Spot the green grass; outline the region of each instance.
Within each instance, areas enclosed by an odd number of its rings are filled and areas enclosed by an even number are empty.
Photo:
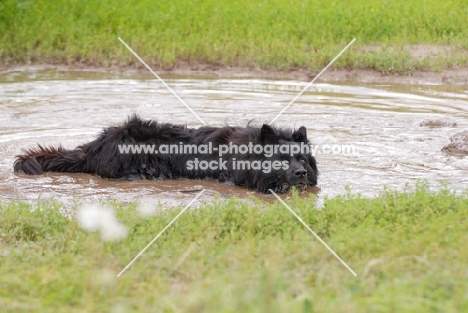
[[[34,205],[16,202],[0,202],[0,312],[360,312],[468,312],[468,306],[468,210],[468,193],[456,195],[444,188],[437,192],[430,191],[425,184],[419,184],[414,191],[397,192],[387,191],[373,200],[351,195],[326,200],[322,210],[314,209],[315,199],[295,196],[287,203],[358,273],[356,278],[336,259],[279,203],[265,204],[234,200],[217,201],[183,215],[119,278],[115,277],[124,267],[177,213],[178,209],[162,211],[151,219],[143,219],[135,212],[135,205],[112,204],[120,221],[129,228],[128,238],[118,242],[102,242],[98,233],[86,233],[76,223],[60,214],[60,204],[52,202],[42,202]]]
[[[424,69],[437,70],[468,66],[468,2],[464,0],[441,1],[429,0],[371,0],[367,1],[355,0],[323,0],[223,1],[209,0],[113,1],[59,0],[55,1],[35,0],[3,0],[0,4],[0,60],[5,65],[28,63],[78,64],[105,66],[142,66],[116,38],[121,37],[155,69],[168,69],[184,65],[208,64],[224,67],[242,67],[287,70],[297,69],[318,70],[326,64],[354,37],[358,41],[335,64],[336,68],[358,69],[363,68],[387,72],[410,72]],[[413,55],[411,45],[417,44],[448,47],[452,50],[448,54],[438,52],[420,57]],[[376,45],[382,48],[378,51],[366,51],[367,47]]]

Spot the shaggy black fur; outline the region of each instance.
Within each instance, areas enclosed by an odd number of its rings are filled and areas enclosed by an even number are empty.
[[[277,153],[269,157],[262,154],[250,154],[230,153],[219,157],[216,151],[211,154],[129,154],[120,153],[119,144],[148,145],[193,144],[198,145],[212,143],[213,147],[223,144],[248,144],[273,145],[277,144],[290,145],[308,144],[306,129],[302,127],[295,131],[273,128],[267,125],[260,127],[203,127],[196,129],[165,123],[141,120],[138,116],[133,116],[121,126],[106,128],[96,140],[69,151],[61,147],[41,147],[31,149],[18,156],[14,164],[14,170],[19,173],[37,175],[48,172],[90,173],[113,179],[172,179],[181,178],[218,180],[266,193],[271,189],[277,192],[284,192],[295,186],[300,189],[317,184],[318,172],[315,159],[311,154],[297,154],[293,155]],[[247,161],[287,161],[289,167],[286,169],[272,170],[268,173],[257,169],[233,169],[235,161]],[[227,169],[205,170],[188,169],[187,163],[196,159],[200,161],[205,160],[210,161],[214,160],[225,161]]]

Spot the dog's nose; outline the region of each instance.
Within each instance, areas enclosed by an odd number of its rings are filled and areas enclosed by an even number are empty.
[[[305,169],[296,169],[294,173],[295,176],[301,178],[306,176],[307,172]]]

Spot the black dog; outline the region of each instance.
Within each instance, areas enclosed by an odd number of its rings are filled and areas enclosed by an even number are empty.
[[[18,156],[14,164],[14,170],[19,173],[37,175],[48,172],[90,173],[113,179],[165,179],[170,178],[211,179],[234,184],[267,193],[270,188],[276,192],[286,192],[293,186],[301,190],[309,186],[316,186],[318,174],[315,158],[309,153],[297,152],[299,147],[309,146],[305,126],[295,131],[273,128],[267,125],[260,127],[203,127],[196,129],[165,123],[141,120],[138,116],[132,116],[124,125],[105,129],[97,139],[72,150],[51,147],[47,148],[40,146]],[[288,147],[290,152],[284,152]]]

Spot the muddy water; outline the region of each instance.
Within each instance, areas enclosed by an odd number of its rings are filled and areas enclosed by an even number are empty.
[[[37,177],[14,174],[12,170],[15,155],[23,149],[37,144],[52,145],[63,144],[67,149],[93,139],[103,127],[119,124],[130,114],[137,113],[147,118],[186,124],[192,127],[200,126],[199,121],[158,81],[149,75],[133,74],[120,75],[86,72],[8,72],[0,74],[0,198],[33,200],[54,198],[65,203],[81,200],[115,199],[126,202],[143,199],[169,205],[185,203],[204,187],[208,190],[201,198],[209,200],[216,195],[223,197],[246,197],[252,194],[265,200],[273,199],[239,187],[207,181],[176,180],[172,181],[111,181],[91,175],[52,173]],[[346,192],[346,187],[365,196],[376,196],[385,187],[401,190],[408,183],[412,186],[419,179],[426,179],[435,189],[443,181],[447,181],[452,189],[461,190],[468,188],[468,158],[444,155],[441,150],[453,134],[468,128],[468,86],[380,85],[369,85],[350,82],[346,84],[315,84],[298,99],[276,122],[275,126],[286,127],[306,126],[310,138],[319,147],[316,156],[321,174],[319,179],[320,197],[332,197]],[[258,124],[267,123],[302,90],[307,82],[248,79],[226,79],[163,75],[167,83],[210,125],[245,125],[251,120]],[[342,145],[354,145],[356,151],[351,155],[321,151],[325,144],[334,145],[337,153]]]

